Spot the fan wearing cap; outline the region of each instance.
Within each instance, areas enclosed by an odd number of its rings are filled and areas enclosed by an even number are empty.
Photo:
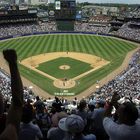
[[[96,140],[96,139],[95,135],[91,134],[85,136],[82,132],[83,132],[85,125],[85,123],[83,119],[78,115],[73,114],[71,115],[70,115],[67,117],[60,120],[58,125],[60,129],[61,129],[66,132],[67,132],[68,135],[65,136],[63,140]]]
[[[63,111],[61,106],[63,105],[60,103],[54,102],[52,105],[52,110],[51,110],[53,113],[51,119],[52,123],[52,127],[57,127],[58,125],[59,120],[63,117],[66,117],[67,115],[68,114],[64,111]]]
[[[53,109],[54,113],[52,117],[52,127],[48,130],[47,137],[48,140],[62,140],[64,138],[65,134],[65,132],[58,127],[59,119],[60,121],[63,117],[64,118],[68,116],[64,111],[62,111],[60,104],[59,104],[55,102],[55,103],[52,104]]]

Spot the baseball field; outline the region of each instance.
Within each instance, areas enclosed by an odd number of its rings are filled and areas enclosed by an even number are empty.
[[[120,40],[110,37],[106,37],[93,35],[83,34],[47,34],[49,35],[33,36],[23,37],[2,41],[0,43],[0,50],[12,48],[16,50],[18,55],[20,72],[23,76],[51,95],[61,95],[70,96],[79,94],[106,76],[117,68],[121,65],[128,52],[129,52],[138,47],[133,43]]]

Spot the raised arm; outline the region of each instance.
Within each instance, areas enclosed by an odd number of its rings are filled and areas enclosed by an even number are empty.
[[[113,105],[117,110],[118,106],[118,102],[117,102],[120,98],[120,96],[115,92],[113,95],[111,100],[108,106],[108,107],[105,112],[104,117],[111,117],[111,113],[113,108]]]
[[[3,53],[4,57],[6,60],[8,62],[11,76],[11,86],[12,98],[12,102],[10,108],[8,112],[7,118],[6,127],[3,133],[0,138],[1,139],[5,137],[7,139],[11,138],[10,135],[12,136],[13,134],[17,137],[18,132],[21,119],[22,114],[23,98],[23,87],[22,83],[18,69],[17,62],[17,56],[15,50],[9,49],[11,50],[4,50]]]

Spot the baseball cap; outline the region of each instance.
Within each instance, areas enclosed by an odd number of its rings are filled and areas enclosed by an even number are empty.
[[[64,131],[68,131],[72,133],[78,133],[83,131],[85,126],[84,120],[79,116],[74,114],[73,114],[71,115],[70,115],[66,118],[64,118],[60,120],[58,125],[60,129],[62,129]]]
[[[95,106],[97,102],[95,101],[97,100],[90,100],[88,104],[91,105]]]

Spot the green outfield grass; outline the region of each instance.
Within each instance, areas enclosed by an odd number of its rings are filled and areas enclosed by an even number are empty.
[[[0,51],[4,50],[2,49],[14,48],[17,52],[19,60],[22,60],[31,56],[34,56],[38,54],[53,52],[67,52],[65,51],[74,52],[79,52],[86,53],[94,55],[101,57],[106,60],[110,61],[111,63],[98,70],[97,70],[78,80],[76,85],[75,87],[68,90],[68,92],[76,94],[78,94],[96,82],[96,81],[101,79],[107,75],[121,65],[127,53],[132,50],[136,48],[137,46],[129,42],[122,41],[112,38],[99,36],[91,35],[66,34],[55,34],[53,35],[45,35],[39,36],[25,37],[4,41],[0,42]],[[50,79],[43,76],[39,74],[34,71],[28,69],[21,65],[20,66],[20,71],[22,75],[43,89],[51,94],[53,94],[57,92],[60,92],[60,89],[53,86],[53,81]]]
[[[60,79],[66,77],[69,79],[73,78],[83,73],[92,69],[93,69],[90,65],[90,64],[74,59],[67,57],[61,57],[56,59],[43,63],[39,64],[39,68],[38,66],[37,69],[43,71],[43,72],[48,74],[58,79]],[[70,66],[70,69],[66,70],[63,70],[58,67],[62,66],[63,65],[67,65]]]

